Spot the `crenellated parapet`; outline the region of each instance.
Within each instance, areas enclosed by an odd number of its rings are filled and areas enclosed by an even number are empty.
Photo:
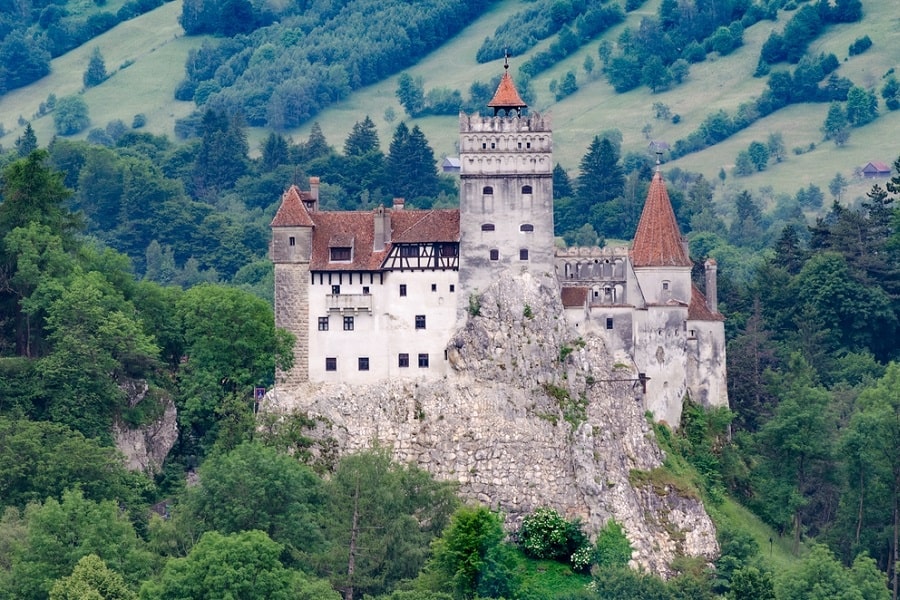
[[[460,123],[460,133],[469,133],[544,132],[548,133],[552,131],[551,118],[549,114],[543,115],[537,112],[522,116],[518,115],[510,116],[484,116],[477,114],[460,113],[459,117]]]

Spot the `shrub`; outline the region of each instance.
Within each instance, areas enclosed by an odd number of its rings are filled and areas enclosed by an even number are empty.
[[[867,34],[865,36],[856,39],[849,47],[849,55],[852,56],[858,55],[863,53],[867,50],[872,46],[872,41]]]
[[[526,554],[534,558],[555,560],[560,562],[569,563],[575,553],[583,547],[588,545],[587,538],[583,532],[579,520],[567,521],[554,509],[543,507],[537,509],[524,519],[519,534],[519,542]]]
[[[601,568],[606,567],[626,566],[632,557],[632,548],[621,524],[611,519],[599,533],[597,539],[594,560]]]

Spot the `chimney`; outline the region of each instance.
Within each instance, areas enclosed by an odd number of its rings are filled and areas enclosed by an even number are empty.
[[[311,211],[318,211],[319,195],[319,191],[320,177],[312,176],[309,178],[310,190],[309,196],[311,200],[307,205]]]
[[[393,209],[398,211],[404,209],[405,199],[403,198],[399,198],[395,197],[393,200]]]
[[[391,238],[391,221],[390,212],[385,210],[384,206],[379,206],[374,212],[374,224],[373,247],[374,252],[382,251]]]
[[[713,313],[717,313],[717,264],[716,260],[712,258],[708,258],[705,262],[705,272],[706,304],[708,309]]]

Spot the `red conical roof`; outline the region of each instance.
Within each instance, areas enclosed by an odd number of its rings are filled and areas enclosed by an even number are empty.
[[[282,202],[276,213],[269,227],[290,227],[303,226],[312,227],[314,224],[303,202],[303,193],[293,184],[283,195]]]
[[[667,266],[690,267],[692,263],[684,247],[673,209],[661,174],[657,171],[651,183],[644,208],[637,228],[631,252],[632,266],[637,267],[646,267]]]
[[[487,106],[495,109],[518,110],[528,106],[521,98],[516,88],[508,71],[508,65],[506,65],[504,74],[492,99]]]

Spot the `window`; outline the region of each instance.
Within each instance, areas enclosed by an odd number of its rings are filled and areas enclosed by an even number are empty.
[[[662,289],[664,290],[668,290],[669,288],[669,282],[667,281],[663,281],[662,284]]]
[[[296,245],[296,241],[294,236],[290,236],[289,239],[289,246],[293,246],[292,247]]]
[[[405,284],[400,284],[399,289],[399,294],[402,298],[403,297],[407,296],[407,285]]]
[[[522,149],[522,143],[520,142],[518,142],[518,149]]]
[[[340,293],[340,285],[332,285],[331,288],[331,293],[334,295],[339,295]]]
[[[493,188],[490,186],[485,186],[482,193],[485,195],[492,195],[493,193]]]
[[[358,371],[369,371],[369,357],[358,357]]]
[[[455,292],[455,286],[454,284],[450,284],[449,286],[449,290],[451,293]]]
[[[426,329],[426,315],[415,315],[415,329]]]
[[[529,253],[528,249],[520,249],[519,254],[519,259],[524,261],[529,259]]]
[[[490,259],[491,261],[495,261],[499,260],[499,250],[495,249],[491,249],[490,252]]]
[[[437,290],[437,284],[433,283],[432,285],[431,283],[431,290],[432,292],[436,292]]]
[[[526,144],[526,148],[529,149],[531,148],[531,142],[527,142]]]
[[[344,316],[343,319],[343,330],[350,331],[354,330],[354,317],[350,316]]]
[[[529,224],[528,223],[520,225],[520,232],[533,232],[534,228],[533,224]]]
[[[528,185],[524,185],[522,188],[522,194],[532,194],[533,190],[532,186]]]
[[[419,353],[418,356],[418,364],[419,368],[429,368],[429,355],[426,353]]]
[[[486,149],[487,147],[486,143],[484,141],[482,144],[482,149]]]
[[[337,371],[337,357],[328,357],[325,359],[326,363],[326,371]]]
[[[363,286],[362,291],[363,295],[368,295],[370,294],[370,290],[369,286]]]
[[[486,224],[482,224],[481,229],[483,231],[495,231],[495,225],[492,223],[484,223]]]
[[[400,247],[400,257],[419,257],[419,250],[418,246],[414,245],[404,245]]]
[[[351,247],[332,247],[330,250],[330,261],[347,261],[351,260]]]
[[[401,368],[409,368],[409,354],[405,353],[400,353],[398,356],[398,366]]]
[[[613,329],[613,318],[606,318],[606,329],[610,330]]]
[[[329,317],[318,317],[318,331],[329,331]]]
[[[443,243],[445,244],[440,244],[438,249],[440,257],[454,257],[458,255],[457,248],[457,244],[451,243]]]
[[[491,142],[491,149],[495,149],[496,147],[496,146],[495,142]]]

